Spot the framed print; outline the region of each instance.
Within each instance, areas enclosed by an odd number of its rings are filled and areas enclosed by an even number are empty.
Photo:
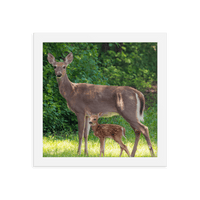
[[[166,114],[167,102],[166,94],[167,90],[166,75],[167,65],[166,67],[167,37],[166,33],[34,33],[33,78],[33,166],[38,167],[49,166],[53,167],[74,166],[166,166],[167,160],[167,118]]]

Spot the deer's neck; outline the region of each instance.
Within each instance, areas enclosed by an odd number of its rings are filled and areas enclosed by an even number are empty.
[[[61,94],[66,100],[69,99],[72,94],[73,89],[72,88],[72,84],[73,84],[68,78],[66,73],[62,78],[57,78],[58,86],[59,86],[59,90]]]

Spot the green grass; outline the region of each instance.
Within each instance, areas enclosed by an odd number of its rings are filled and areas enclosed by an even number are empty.
[[[54,134],[55,136],[43,137],[43,157],[87,157],[84,153],[84,138],[82,142],[81,155],[78,155],[77,153],[79,141],[77,134],[70,134],[66,132],[65,135],[62,136]],[[100,124],[106,123],[109,124],[118,124],[126,128],[126,138],[122,137],[122,142],[127,146],[130,153],[132,152],[133,147],[135,139],[135,135],[134,132],[128,123],[120,116],[116,116],[109,118],[100,118],[99,121]],[[145,111],[144,120],[144,124],[149,127],[149,132],[151,141],[154,151],[154,152],[157,157],[157,110],[155,106]],[[100,143],[98,138],[94,135],[91,130],[88,139],[88,149],[89,157],[99,157],[100,151]],[[105,147],[105,157],[119,157],[120,151],[120,146],[113,140],[107,137]],[[150,152],[146,141],[143,135],[141,134],[136,153],[135,157],[151,157]],[[127,154],[123,151],[122,157],[127,157]]]

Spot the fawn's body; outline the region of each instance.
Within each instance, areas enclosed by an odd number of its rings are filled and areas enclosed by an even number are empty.
[[[106,138],[110,138],[114,140],[120,145],[121,149],[120,156],[122,155],[123,150],[125,150],[125,151],[128,155],[130,158],[130,154],[126,145],[123,144],[121,139],[123,135],[125,138],[125,128],[118,125],[112,124],[98,124],[98,118],[101,116],[99,115],[89,115],[89,123],[91,124],[92,128],[93,132],[94,130],[94,135],[100,139],[100,157],[102,152],[104,157],[105,142]]]

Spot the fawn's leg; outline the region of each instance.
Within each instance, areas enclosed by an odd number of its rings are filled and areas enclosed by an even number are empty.
[[[117,136],[113,137],[113,138],[120,146],[123,150],[126,150],[124,151],[128,154],[129,158],[131,156],[126,145],[123,144],[121,138],[119,136],[115,137]]]
[[[104,137],[103,148],[103,155],[104,157],[105,145],[106,137],[105,139]]]
[[[123,149],[120,145],[121,150],[119,158],[120,157],[121,157],[123,150]]]
[[[101,154],[102,152],[104,157],[104,138],[100,138],[100,156],[101,158]]]

